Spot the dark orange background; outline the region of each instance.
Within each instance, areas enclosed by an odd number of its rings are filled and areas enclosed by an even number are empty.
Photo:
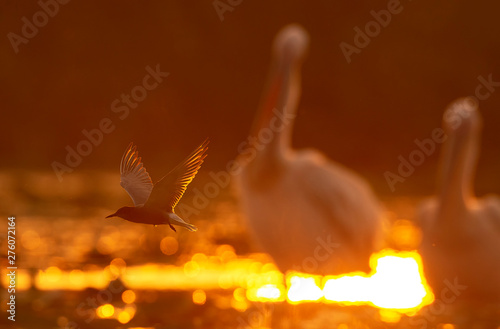
[[[26,44],[21,44],[16,55],[7,37],[8,32],[21,33],[23,15],[30,19],[40,8],[36,2],[0,1],[0,69],[2,125],[0,132],[2,157],[0,165],[4,169],[19,168],[51,171],[52,161],[64,162],[66,145],[74,147],[84,138],[81,131],[97,128],[101,119],[109,117],[116,127],[75,170],[118,170],[119,158],[130,141],[136,142],[148,168],[154,177],[166,172],[207,136],[212,140],[204,170],[222,170],[228,161],[237,156],[237,146],[247,138],[269,67],[272,40],[279,29],[289,23],[295,22],[304,26],[311,35],[311,48],[303,69],[303,92],[294,133],[294,146],[319,148],[333,159],[354,168],[368,178],[379,194],[391,194],[382,174],[386,171],[397,172],[399,154],[405,157],[415,148],[414,139],[430,138],[432,129],[440,126],[441,115],[448,103],[458,97],[473,95],[480,75],[500,82],[500,26],[498,22],[499,3],[487,1],[435,1],[425,0],[401,1],[402,10],[348,65],[339,47],[340,42],[353,43],[354,27],[361,27],[373,19],[369,11],[386,9],[388,1],[243,1],[220,20],[211,1],[93,1],[73,0],[59,8],[59,12]],[[480,104],[485,123],[477,182],[478,193],[500,192],[500,153],[500,88]],[[122,121],[111,110],[112,101],[141,83],[148,65],[153,67],[157,64],[171,75]],[[397,185],[396,194],[428,194],[432,192],[438,156],[436,151],[405,183]]]

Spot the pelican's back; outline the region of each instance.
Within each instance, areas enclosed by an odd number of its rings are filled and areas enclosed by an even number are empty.
[[[273,258],[282,271],[293,269],[318,274],[337,274],[360,270],[368,270],[368,258],[380,245],[381,232],[380,207],[369,186],[353,172],[337,164],[329,162],[320,153],[309,151],[297,153],[293,160],[289,161],[277,179],[263,187],[255,188],[255,178],[244,169],[238,179],[240,190],[241,204],[246,215],[248,225],[260,244]]]

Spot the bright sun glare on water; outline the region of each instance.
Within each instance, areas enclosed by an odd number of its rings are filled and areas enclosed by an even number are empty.
[[[316,302],[345,305],[368,305],[378,308],[382,320],[386,322],[397,322],[402,314],[413,315],[424,306],[433,303],[434,296],[425,279],[420,255],[414,251],[404,251],[384,250],[372,255],[370,261],[371,273],[354,272],[336,276],[318,276],[295,272],[290,272],[285,275],[278,271],[265,254],[253,254],[246,258],[236,256],[228,244],[220,255],[209,256],[199,253],[194,255],[182,266],[148,264],[136,266],[127,266],[121,258],[112,259],[110,265],[100,270],[96,269],[89,271],[76,270],[65,272],[56,267],[50,267],[34,276],[33,283],[38,289],[45,290],[63,289],[68,290],[80,290],[90,287],[105,289],[110,281],[120,277],[127,288],[120,296],[125,305],[102,305],[96,309],[96,315],[101,318],[113,318],[122,323],[128,323],[135,315],[136,291],[151,289],[164,290],[182,290],[193,291],[192,300],[194,304],[203,305],[211,296],[210,290],[219,289],[234,291],[234,297],[229,306],[244,311],[248,306],[248,301],[261,302],[287,302],[293,304]],[[29,289],[31,277],[21,270],[18,279],[18,286],[24,290]],[[228,256],[228,250],[233,252]]]
[[[371,256],[370,264],[373,270],[369,274],[358,272],[337,276],[327,276],[323,277],[293,272],[287,275],[287,287],[288,285],[287,300],[293,304],[315,301],[317,302],[338,303],[345,305],[369,305],[379,308],[390,309],[410,315],[414,313],[424,306],[433,302],[434,297],[423,275],[421,257],[417,252],[399,252],[391,250],[384,250]],[[257,297],[250,299],[257,301],[276,300],[283,296],[277,294],[282,290],[272,285],[265,285],[258,289]]]

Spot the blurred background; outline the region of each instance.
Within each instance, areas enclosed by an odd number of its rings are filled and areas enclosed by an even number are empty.
[[[294,327],[276,314],[309,314],[309,309],[289,310],[286,305],[274,306],[270,313],[234,292],[239,283],[219,284],[213,298],[201,288],[188,286],[189,293],[166,292],[160,287],[139,287],[132,302],[127,303],[121,293],[132,290],[121,270],[133,265],[168,264],[189,274],[203,264],[220,264],[247,259],[254,272],[276,271],[266,254],[261,254],[249,237],[230,186],[223,189],[204,210],[188,216],[200,229],[196,236],[114,220],[104,223],[103,217],[131,201],[119,185],[118,168],[123,151],[131,141],[136,143],[153,180],[167,172],[208,136],[211,140],[209,156],[185,198],[186,205],[194,198],[193,188],[210,180],[209,171],[217,172],[238,155],[238,147],[248,136],[269,68],[272,41],[278,30],[288,23],[300,23],[310,34],[310,52],[303,66],[302,95],[292,141],[297,148],[313,147],[365,176],[388,207],[394,220],[412,219],[414,206],[420,198],[433,193],[439,151],[432,154],[402,183],[397,183],[392,193],[383,175],[387,170],[397,174],[400,154],[405,158],[417,148],[413,140],[429,138],[434,128],[440,127],[443,109],[457,97],[474,96],[482,78],[500,82],[500,26],[497,21],[500,4],[488,1],[400,1],[401,11],[358,53],[353,53],[349,64],[339,45],[343,42],[354,45],[355,27],[365,30],[365,25],[374,19],[370,11],[386,10],[390,1],[351,2],[347,1],[205,1],[194,3],[171,1],[70,1],[64,4],[49,1],[53,15],[37,27],[30,37],[23,36],[23,26],[42,10],[40,2],[1,0],[0,5],[0,45],[1,155],[1,215],[17,215],[19,267],[26,270],[26,289],[19,311],[19,320],[30,328],[28,314],[36,314],[41,327],[106,327],[125,326],[164,327],[169,321],[162,316],[172,314],[173,327],[211,327],[220,321],[220,327]],[[500,85],[480,90],[490,95],[478,103],[485,122],[475,187],[478,194],[500,193],[500,151]],[[54,161],[67,166],[68,146],[73,149],[88,138],[81,131],[98,129],[103,119],[113,127],[60,181],[53,169]],[[170,73],[125,114],[112,104],[123,106],[122,95],[131,93],[149,73],[147,67]],[[116,298],[122,305],[105,302],[76,311],[78,305],[105,288],[111,279],[123,285]],[[55,282],[72,273],[79,288],[46,288],[35,284],[41,270],[56,275]],[[98,280],[79,277],[96,272],[104,275],[103,284],[81,284]],[[343,310],[338,310],[339,325],[356,327]],[[323,316],[307,321],[309,327],[322,327]],[[140,313],[142,305],[154,305],[155,314]],[[87,308],[99,321],[85,322]],[[253,311],[266,321],[248,321]],[[393,241],[394,249],[413,249],[412,245],[400,245]],[[221,318],[219,310],[235,312]],[[384,327],[387,323],[373,322],[371,327]],[[115,310],[111,311],[97,307],[110,304]],[[8,249],[3,235],[2,254]],[[61,299],[66,307],[55,310]],[[126,304],[136,307],[127,314]],[[369,309],[362,314],[372,320]]]
[[[5,123],[0,132],[2,141],[3,168],[50,170],[52,161],[64,162],[67,145],[74,147],[83,139],[82,130],[96,129],[102,118],[111,118],[116,128],[76,169],[116,170],[119,158],[130,141],[137,143],[145,159],[168,168],[207,136],[212,140],[210,159],[204,169],[219,169],[237,155],[237,146],[246,139],[262,90],[270,61],[270,47],[274,36],[281,27],[292,22],[301,23],[311,35],[311,49],[303,68],[303,92],[294,134],[294,144],[298,147],[316,147],[334,159],[364,173],[382,194],[390,192],[382,173],[396,170],[399,155],[407,156],[415,147],[413,140],[429,137],[433,128],[440,126],[442,113],[446,105],[457,97],[474,95],[479,76],[492,75],[494,81],[500,81],[498,69],[500,27],[496,22],[497,5],[490,2],[443,1],[438,3],[423,1],[401,2],[402,12],[392,16],[391,22],[348,64],[339,46],[342,41],[353,45],[356,25],[362,29],[373,18],[369,11],[387,9],[387,1],[352,3],[344,1],[288,2],[245,1],[223,13],[223,22],[210,1],[195,5],[166,1],[148,1],[71,2],[60,6],[59,11],[27,44],[20,43],[17,55],[6,36],[1,44],[2,111]],[[480,104],[485,123],[477,185],[479,192],[499,191],[498,180],[492,179],[500,159],[497,147],[499,143],[500,97],[495,92]],[[112,102],[142,82],[146,66],[156,67],[171,74],[122,120],[111,109]],[[4,36],[11,32],[21,35],[22,17],[31,18],[41,7],[35,2],[2,1],[1,31]],[[431,193],[437,156],[431,156],[397,191],[401,193]],[[150,170],[163,172],[165,168],[150,166]]]

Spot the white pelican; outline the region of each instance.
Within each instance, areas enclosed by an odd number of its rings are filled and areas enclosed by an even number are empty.
[[[417,215],[423,231],[423,240],[420,249],[423,259],[426,274],[432,287],[439,296],[455,282],[462,289],[454,297],[484,301],[500,301],[500,200],[496,195],[478,199],[473,194],[473,180],[479,151],[481,119],[476,102],[470,98],[461,98],[452,103],[445,112],[443,119],[443,125],[447,138],[444,143],[442,151],[438,191],[437,196],[424,202],[421,206]],[[453,290],[446,295],[451,298]]]
[[[238,160],[241,170],[237,178],[242,207],[254,236],[267,253],[271,255],[282,272],[289,270],[321,274],[334,274],[357,270],[368,270],[368,259],[374,250],[379,238],[381,209],[367,182],[352,171],[336,163],[331,162],[319,152],[312,150],[292,150],[291,145],[292,125],[300,95],[300,67],[308,47],[309,38],[307,32],[299,25],[289,25],[281,30],[274,41],[274,58],[266,91],[247,148],[242,150]]]
[[[125,189],[132,199],[134,203],[134,207],[123,207],[119,209],[113,214],[105,218],[119,217],[132,222],[156,225],[168,224],[172,230],[176,231],[172,224],[183,227],[190,231],[197,231],[196,226],[186,222],[174,213],[174,208],[182,197],[189,183],[193,180],[205,158],[208,147],[208,140],[206,140],[196,149],[182,162],[156,183],[154,185],[151,179],[143,164],[133,143],[129,145],[122,158],[120,166],[121,179],[120,184]]]

